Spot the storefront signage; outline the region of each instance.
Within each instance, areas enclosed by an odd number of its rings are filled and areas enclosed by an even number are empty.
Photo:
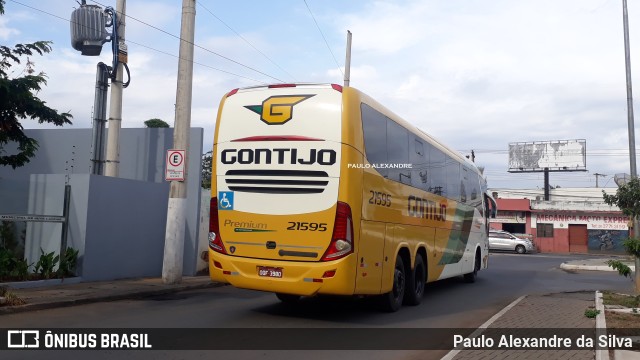
[[[540,213],[535,217],[537,218],[536,223],[554,224],[554,228],[567,228],[569,224],[587,225],[587,229],[601,229],[624,230],[628,230],[629,217],[622,215],[617,215],[609,214],[605,215],[595,214],[580,214],[582,215],[572,214],[544,213]]]

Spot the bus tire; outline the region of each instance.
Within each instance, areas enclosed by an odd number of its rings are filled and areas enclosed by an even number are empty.
[[[477,250],[474,259],[474,265],[472,273],[464,274],[464,278],[465,282],[470,283],[474,283],[476,280],[478,271],[480,270],[481,261],[480,256],[479,250]]]
[[[426,267],[422,256],[419,253],[416,258],[414,269],[411,273],[407,280],[406,285],[404,299],[404,304],[408,305],[415,306],[420,304],[424,293],[426,281]]]
[[[381,306],[383,311],[390,312],[395,312],[399,310],[402,305],[405,292],[406,282],[406,274],[403,260],[401,256],[397,254],[394,271],[392,290],[388,293],[381,295]]]
[[[301,296],[297,295],[288,294],[280,293],[275,293],[276,297],[282,302],[286,304],[291,304],[299,302]]]

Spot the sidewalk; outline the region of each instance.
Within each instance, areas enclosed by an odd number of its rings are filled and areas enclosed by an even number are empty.
[[[111,301],[171,293],[188,290],[208,288],[222,286],[222,284],[212,282],[208,276],[195,276],[191,277],[183,277],[181,283],[169,285],[163,283],[161,278],[126,279],[100,282],[83,282],[51,286],[17,289],[10,289],[11,292],[27,302],[24,306],[0,306],[0,316],[3,314],[46,309],[58,307],[70,306],[105,301]]]
[[[128,279],[100,282],[79,282],[52,286],[17,289],[10,289],[12,293],[27,301],[27,305],[13,306],[0,306],[0,318],[4,314],[107,301],[111,301],[172,293],[182,291],[218,287],[224,285],[212,282],[208,276],[183,277],[181,284],[167,285],[160,278]],[[597,328],[596,320],[587,318],[584,313],[586,309],[595,305],[595,292],[574,292],[542,295],[528,295],[518,299],[490,319],[475,332],[474,336],[480,336],[482,332],[494,329],[586,329]],[[445,358],[450,360],[481,359],[522,359],[549,358],[549,350],[533,350],[452,350]],[[553,359],[589,359],[610,360],[608,351],[580,350],[553,350]],[[592,259],[571,261],[561,264],[560,268],[571,271],[580,270],[611,271],[605,262],[611,258],[603,257]],[[640,359],[640,352],[622,351],[616,350],[614,360]],[[604,308],[600,317],[604,318]]]

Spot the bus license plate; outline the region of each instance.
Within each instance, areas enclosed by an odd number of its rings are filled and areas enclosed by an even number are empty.
[[[264,277],[282,278],[282,274],[283,274],[282,268],[268,267],[262,266],[258,266],[258,275]]]

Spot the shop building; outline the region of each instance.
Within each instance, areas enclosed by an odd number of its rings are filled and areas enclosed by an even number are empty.
[[[606,205],[601,194],[604,189],[608,194],[615,194],[616,188],[559,188],[550,190],[549,200],[545,202],[543,190],[490,189],[497,202],[498,210],[496,218],[491,219],[491,228],[503,230],[516,234],[522,234],[532,239],[540,252],[559,253],[592,253],[625,254],[622,243],[629,235],[630,220],[618,207]]]

